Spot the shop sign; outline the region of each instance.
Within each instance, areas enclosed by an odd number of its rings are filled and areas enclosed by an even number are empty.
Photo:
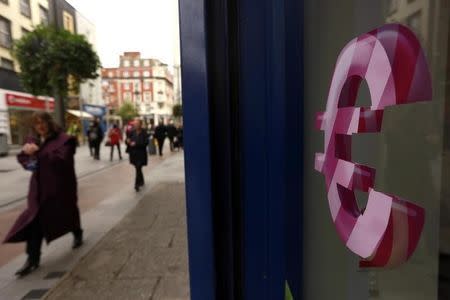
[[[328,200],[332,218],[340,238],[351,251],[361,257],[360,267],[396,267],[406,262],[414,252],[419,241],[425,220],[425,212],[423,208],[407,200],[374,189],[376,169],[354,162],[351,155],[352,135],[356,134],[380,132],[385,107],[431,100],[432,96],[431,77],[424,53],[416,36],[405,26],[397,24],[389,24],[356,38],[347,44],[338,57],[329,92],[326,111],[317,115],[316,126],[325,134],[325,146],[324,153],[316,153],[315,168],[325,176]],[[356,107],[356,98],[361,81],[366,80],[371,96],[371,107]],[[355,195],[355,189],[368,193],[367,207],[359,209]]]
[[[6,102],[8,106],[8,107],[21,108],[33,110],[47,110],[47,106],[49,111],[53,111],[54,109],[54,101],[48,101],[44,100],[34,97],[24,96],[16,94],[7,93],[5,94],[6,98]]]
[[[84,110],[89,113],[95,116],[101,117],[105,115],[106,113],[106,109],[105,107],[90,105],[84,105]]]

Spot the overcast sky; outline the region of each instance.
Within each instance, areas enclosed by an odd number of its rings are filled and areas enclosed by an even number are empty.
[[[97,44],[98,53],[104,67],[117,67],[119,63],[119,55],[126,51],[141,51],[143,58],[157,58],[170,65],[174,65],[176,57],[180,55],[177,50],[179,46],[178,39],[179,35],[178,30],[178,13],[177,4],[178,0],[129,0],[123,1],[101,0],[66,0],[73,6],[96,26]]]

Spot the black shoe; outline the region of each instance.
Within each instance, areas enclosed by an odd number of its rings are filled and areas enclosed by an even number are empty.
[[[31,260],[29,257],[23,266],[23,267],[16,272],[15,275],[20,278],[24,277],[31,273],[39,267],[39,260]]]
[[[73,242],[72,249],[76,249],[82,246],[83,244],[83,233],[81,230],[80,233],[74,234],[74,238]]]
[[[140,186],[135,186],[135,191],[138,192],[140,191]]]

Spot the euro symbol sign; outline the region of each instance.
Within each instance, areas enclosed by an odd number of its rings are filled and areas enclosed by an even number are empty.
[[[340,238],[351,251],[361,257],[360,267],[396,267],[406,262],[415,251],[424,225],[425,213],[424,209],[405,199],[375,190],[374,186],[376,169],[353,162],[351,155],[351,139],[353,134],[381,132],[384,109],[389,106],[425,101],[430,101],[432,97],[431,77],[424,53],[415,34],[405,26],[398,24],[388,24],[354,39],[347,44],[338,57],[330,88],[325,112],[317,114],[316,127],[324,132],[325,142],[324,153],[316,153],[314,168],[325,176],[328,200],[332,218]],[[371,107],[355,107],[359,87],[362,80],[366,81],[369,88],[371,99]],[[355,195],[355,189],[368,193],[368,201],[365,209],[359,209]]]

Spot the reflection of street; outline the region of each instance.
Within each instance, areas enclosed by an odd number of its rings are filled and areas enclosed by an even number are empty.
[[[100,240],[107,232],[117,224],[140,202],[145,202],[144,207],[134,209],[136,217],[127,216],[117,228],[121,232],[129,230],[129,234],[117,236],[113,234],[111,238],[104,239],[110,243],[102,248],[100,258],[106,260],[105,254],[111,253],[108,249],[119,247],[119,253],[109,259],[118,260],[121,252],[135,250],[159,253],[164,252],[173,253],[176,259],[187,254],[185,245],[179,242],[185,241],[185,216],[183,201],[184,188],[179,184],[184,182],[183,161],[182,152],[174,155],[168,155],[163,159],[154,156],[150,157],[149,166],[144,169],[147,185],[141,193],[137,193],[133,190],[134,170],[127,162],[110,164],[107,160],[99,163],[92,161],[88,155],[83,156],[84,148],[77,156],[78,173],[83,177],[79,180],[79,202],[85,234],[85,245],[75,252],[71,250],[71,236],[67,235],[48,246],[44,246],[41,267],[24,280],[16,280],[13,273],[24,261],[24,244],[16,244],[0,245],[0,299],[21,299],[32,289],[46,289],[54,286],[65,272],[69,272]],[[12,208],[4,208],[0,213],[0,239],[4,236],[14,220],[24,207],[24,202]],[[150,233],[142,242],[147,242],[150,248],[138,247],[129,241],[141,238],[144,231]],[[184,259],[182,275],[186,276],[187,272]],[[26,190],[28,183],[26,182],[19,188]],[[169,284],[161,276],[161,285]],[[136,267],[140,266],[141,262],[137,256]],[[49,273],[53,279],[43,280]],[[159,272],[163,272],[166,265],[161,265]],[[187,283],[186,277],[176,278]],[[165,251],[161,244],[171,248]],[[167,187],[161,192],[161,184]],[[80,272],[91,272],[82,268]],[[95,170],[99,168],[107,168],[100,171]],[[88,285],[97,284],[89,281]],[[160,243],[161,239],[168,242]],[[124,268],[128,273],[131,269]],[[159,255],[153,258],[158,260]]]

